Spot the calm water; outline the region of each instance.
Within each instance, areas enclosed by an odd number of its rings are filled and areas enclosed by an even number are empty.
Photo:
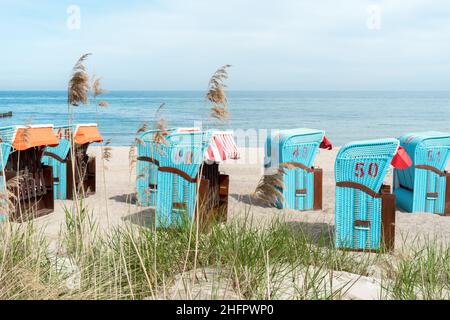
[[[316,92],[229,92],[229,107],[232,117],[228,127],[245,129],[254,128],[280,129],[298,127],[306,127],[324,129],[332,142],[337,146],[355,140],[397,136],[407,131],[430,130],[450,131],[450,92]],[[111,139],[113,145],[129,145],[133,139],[135,131],[143,121],[153,122],[155,111],[162,102],[166,103],[164,115],[170,126],[192,126],[196,120],[206,120],[209,111],[202,92],[182,91],[156,91],[122,92],[116,91],[105,95],[103,99],[109,101],[109,107],[101,110],[98,123],[104,136]],[[0,92],[0,112],[14,111],[14,118],[0,119],[0,126],[28,123],[30,118],[33,124],[45,123],[67,124],[66,92],[47,92],[5,92]],[[80,122],[97,122],[94,105],[77,107],[76,112],[76,120]]]

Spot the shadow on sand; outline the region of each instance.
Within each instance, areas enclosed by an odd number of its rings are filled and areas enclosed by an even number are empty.
[[[257,207],[270,208],[268,205],[259,199],[255,197],[251,194],[230,194],[230,197],[234,198],[237,201],[245,204],[248,205]]]
[[[126,194],[118,195],[108,198],[117,202],[118,202],[130,204],[137,204],[137,199],[135,194],[133,193],[131,194]]]
[[[310,242],[320,247],[327,247],[334,248],[335,231],[333,226],[326,223],[320,223],[289,221],[285,223],[294,232],[306,238],[308,242]]]
[[[151,228],[154,227],[155,223],[155,209],[153,208],[145,208],[143,210],[124,217],[121,219],[124,221],[129,222],[136,225],[147,228]]]

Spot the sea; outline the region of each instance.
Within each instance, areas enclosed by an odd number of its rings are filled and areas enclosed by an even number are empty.
[[[75,121],[81,123],[97,123],[105,139],[115,146],[128,146],[133,143],[138,127],[147,122],[150,128],[154,127],[157,118],[162,117],[166,120],[168,127],[183,127],[200,126],[207,128],[253,130],[270,129],[309,128],[325,130],[328,138],[334,145],[339,146],[352,141],[392,137],[397,137],[403,133],[433,130],[450,132],[450,91],[262,91],[229,91],[228,96],[230,118],[227,123],[221,123],[211,120],[209,115],[210,105],[201,91],[112,91],[99,98],[109,103],[107,108],[96,107],[95,101],[73,108]],[[68,123],[67,93],[63,91],[0,91],[0,113],[13,111],[13,118],[0,118],[0,126],[32,124],[46,124],[63,125]],[[156,111],[164,104],[159,113]]]

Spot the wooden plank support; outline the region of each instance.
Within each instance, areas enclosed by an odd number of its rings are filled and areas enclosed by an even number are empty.
[[[445,202],[445,206],[444,215],[449,216],[450,216],[450,172],[447,172],[446,175],[446,189]]]
[[[322,210],[323,206],[323,170],[319,168],[315,168],[314,171],[314,200],[313,209],[316,210]]]
[[[381,225],[381,244],[383,248],[389,251],[394,249],[395,239],[395,229],[396,207],[396,198],[395,194],[388,193],[384,193],[382,196],[382,202]]]

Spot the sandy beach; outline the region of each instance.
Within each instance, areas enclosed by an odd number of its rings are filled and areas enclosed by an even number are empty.
[[[230,175],[230,190],[228,220],[235,219],[245,219],[250,214],[254,223],[263,224],[274,219],[282,219],[293,226],[298,226],[313,236],[318,236],[323,233],[329,234],[332,242],[334,226],[334,202],[335,198],[334,163],[339,148],[335,148],[331,151],[320,150],[315,162],[316,166],[323,168],[324,172],[323,191],[323,211],[309,211],[281,210],[264,206],[255,201],[251,196],[262,174],[263,153],[262,149],[249,148],[240,150],[242,159],[221,164],[221,170]],[[113,147],[111,160],[105,163],[106,169],[104,173],[99,147],[90,147],[89,153],[97,156],[97,193],[87,198],[85,202],[88,208],[92,213],[100,228],[104,230],[121,224],[130,223],[148,227],[152,226],[154,219],[154,209],[135,205],[135,168],[130,171],[128,147]],[[396,250],[400,250],[413,239],[422,236],[438,239],[445,242],[450,240],[450,218],[427,213],[408,213],[397,210],[396,215]],[[49,215],[36,219],[34,224],[44,227],[46,235],[51,239],[56,240],[64,222],[64,206],[70,207],[74,202],[57,200],[55,204],[55,211]],[[392,186],[392,169],[384,181]]]

